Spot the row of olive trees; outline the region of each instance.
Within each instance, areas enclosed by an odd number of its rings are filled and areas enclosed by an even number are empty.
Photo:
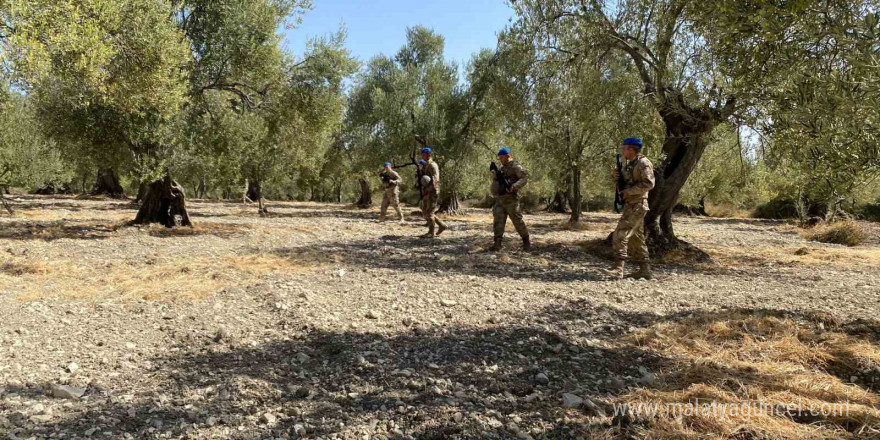
[[[301,168],[314,168],[341,121],[344,101],[341,81],[357,68],[344,46],[344,32],[312,41],[304,55],[298,58],[281,49],[279,27],[295,25],[300,13],[311,5],[308,0],[12,0],[0,2],[0,9],[5,27],[2,39],[10,79],[16,90],[23,91],[32,103],[49,137],[64,149],[64,155],[93,163],[98,169],[110,169],[134,175],[145,191],[136,222],[189,223],[182,187],[171,175],[180,173],[203,192],[209,182],[226,187],[250,182],[249,193],[264,213],[262,183],[280,173],[296,173]]]

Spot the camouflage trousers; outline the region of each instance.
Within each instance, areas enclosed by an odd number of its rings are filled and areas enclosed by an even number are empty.
[[[443,226],[445,229],[445,224],[436,216],[435,212],[437,209],[438,197],[438,193],[429,193],[423,197],[422,204],[422,209],[423,215],[427,222],[430,234],[435,231],[435,226]]]
[[[645,237],[644,226],[644,220],[648,210],[647,201],[642,201],[626,203],[623,212],[613,236],[613,248],[616,258],[620,260],[626,260],[629,249],[632,257],[631,260],[636,263],[648,262],[648,250]]]
[[[495,241],[500,241],[503,237],[507,220],[509,216],[515,228],[521,237],[525,237],[529,235],[528,229],[524,221],[520,206],[519,196],[514,193],[495,197],[495,202],[493,206],[493,229]]]
[[[397,186],[395,186],[385,190],[380,211],[380,218],[385,220],[388,207],[390,206],[395,209],[397,216],[402,220],[404,216],[399,203],[399,190]]]

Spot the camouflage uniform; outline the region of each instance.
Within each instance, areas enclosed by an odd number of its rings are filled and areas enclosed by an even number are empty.
[[[432,159],[427,161],[423,173],[431,178],[431,182],[427,188],[423,188],[423,214],[428,224],[429,232],[425,235],[433,236],[437,235],[446,229],[446,225],[435,215],[440,191],[439,182],[439,165]],[[435,233],[435,225],[439,228]]]
[[[400,220],[403,221],[404,217],[399,202],[399,185],[403,183],[403,181],[399,174],[392,170],[383,172],[389,177],[389,181],[387,183],[383,182],[383,186],[385,189],[380,211],[380,219],[385,221],[388,206],[391,205],[395,210]]]
[[[518,191],[527,184],[529,175],[523,166],[512,160],[498,170],[510,181],[512,192],[500,195],[500,182],[494,178],[490,190],[495,199],[493,207],[493,221],[494,240],[496,247],[500,245],[503,238],[508,215],[516,230],[526,243],[529,239],[529,231],[524,221],[520,206],[520,198]]]
[[[648,263],[648,251],[645,238],[644,225],[644,219],[648,210],[648,194],[655,184],[655,178],[652,163],[643,156],[639,156],[625,164],[622,171],[628,193],[625,199],[625,204],[621,218],[613,235],[613,247],[616,258],[621,262],[627,258],[628,245],[631,250],[633,263]]]

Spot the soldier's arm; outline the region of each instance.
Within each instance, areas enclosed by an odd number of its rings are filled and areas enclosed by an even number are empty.
[[[626,191],[631,195],[639,195],[646,194],[654,188],[655,184],[655,178],[652,163],[645,161],[640,161],[638,165],[637,165],[640,172],[640,179],[631,187]]]
[[[432,163],[431,167],[429,168],[431,169],[432,185],[436,188],[438,187],[439,183],[439,167],[436,163]]]
[[[392,170],[391,175],[391,182],[395,184],[396,185],[403,183],[403,180],[399,174]]]
[[[513,191],[517,191],[524,187],[528,182],[529,175],[525,168],[521,166],[517,166],[514,171],[518,179],[516,183],[513,184],[511,190]]]

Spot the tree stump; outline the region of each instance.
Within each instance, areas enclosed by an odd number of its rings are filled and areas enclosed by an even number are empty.
[[[124,189],[119,182],[119,179],[114,169],[110,168],[105,168],[98,171],[94,188],[92,191],[92,195],[104,195],[115,198],[121,198],[125,196]]]
[[[164,178],[151,183],[148,188],[133,224],[147,224],[158,223],[170,228],[177,226],[192,226],[185,203],[185,190],[168,175]]]
[[[551,202],[547,206],[546,211],[551,212],[565,214],[569,213],[569,202],[568,195],[565,191],[557,190]]]
[[[458,215],[460,212],[460,208],[459,199],[457,191],[453,190],[440,200],[438,212],[448,215]]]
[[[360,178],[359,181],[361,191],[360,196],[356,203],[356,206],[362,209],[366,209],[372,207],[372,191],[370,187],[369,183],[365,178]]]

